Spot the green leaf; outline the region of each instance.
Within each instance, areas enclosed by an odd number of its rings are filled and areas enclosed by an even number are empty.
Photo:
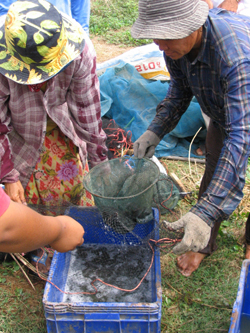
[[[33,38],[36,44],[39,44],[43,42],[44,40],[44,38],[41,33],[40,35],[40,32],[36,32],[33,36]]]
[[[230,226],[230,222],[228,221],[224,221],[220,224],[225,227],[229,227]]]
[[[50,194],[50,190],[46,189],[47,190],[42,190],[41,193],[43,196],[49,195]]]
[[[0,58],[1,60],[5,58],[6,56],[6,51],[1,51],[0,54]]]
[[[68,33],[68,39],[76,43],[79,43],[79,36],[75,33]]]
[[[46,2],[48,1],[39,0],[39,3],[48,11],[49,10],[51,6],[50,3]]]
[[[17,44],[18,46],[22,48],[26,48],[26,44],[23,43],[23,41],[19,40]]]
[[[41,22],[40,26],[45,29],[58,29],[60,28],[58,24],[54,21],[50,20],[45,20]]]
[[[43,57],[47,55],[50,49],[48,49],[50,48],[44,45],[43,46],[39,46],[38,45],[37,50],[42,57],[43,55]]]
[[[18,63],[17,65],[13,67],[14,66],[9,63],[11,62],[6,62],[2,64],[0,64],[0,68],[1,67],[8,71],[15,71],[19,69],[20,67],[20,66]]]
[[[68,160],[75,157],[71,152],[68,152],[61,158],[63,161]]]
[[[83,191],[83,189],[84,189],[82,184],[81,183],[76,185],[75,185],[70,192],[72,197],[77,198],[75,197],[80,197],[82,195]]]
[[[27,1],[17,1],[15,2],[14,2],[13,6],[14,6],[16,11],[20,13],[21,12],[31,8],[37,7],[37,4]]]
[[[19,40],[18,45],[19,47],[26,48],[27,39],[27,35],[25,31],[22,29],[20,29],[18,33],[18,36]]]
[[[56,176],[57,174],[55,170],[51,169],[45,168],[47,174],[51,176]]]
[[[38,66],[36,67],[46,73],[50,73],[51,71],[51,69],[49,69],[43,66]]]
[[[42,163],[44,164],[48,161],[49,157],[49,151],[45,151],[47,152],[42,156]]]
[[[40,17],[44,15],[45,14],[37,11],[31,11],[26,14],[26,18],[35,19]]]
[[[24,62],[27,64],[35,63],[35,61],[28,57],[25,57],[21,56],[21,58],[23,61]]]

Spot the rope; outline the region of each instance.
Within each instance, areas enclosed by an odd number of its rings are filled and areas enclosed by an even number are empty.
[[[132,132],[129,130],[130,131],[125,131],[125,130],[118,127],[115,122],[112,118],[106,128],[103,128],[107,136],[106,144],[108,148],[113,154],[113,158],[115,158],[123,156],[127,154],[130,149],[131,149],[133,144],[131,140],[132,136]]]
[[[163,238],[156,241],[157,240],[150,239],[148,242],[149,247],[151,248],[152,254],[151,261],[149,266],[146,272],[140,281],[135,288],[131,289],[126,289],[107,283],[104,281],[98,278],[96,278],[90,283],[95,290],[95,292],[67,292],[61,289],[55,284],[51,281],[41,275],[38,269],[38,264],[39,260],[43,257],[44,251],[44,249],[42,249],[43,253],[37,262],[36,268],[37,270],[37,275],[43,280],[49,283],[63,294],[74,295],[93,295],[97,294],[98,290],[94,284],[97,281],[107,286],[121,291],[128,292],[133,292],[139,288],[151,269],[154,261],[154,254],[155,252],[153,246],[149,243],[151,242],[156,246],[163,248],[170,247],[182,240],[178,239]],[[161,245],[161,244],[165,244],[166,245]]]

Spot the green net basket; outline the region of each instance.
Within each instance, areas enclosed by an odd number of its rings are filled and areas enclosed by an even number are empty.
[[[152,161],[146,158],[140,159],[128,156],[113,159],[100,164],[91,169],[89,173],[85,176],[84,183],[85,189],[92,194],[96,205],[100,211],[105,222],[121,233],[131,232],[137,223],[146,223],[152,219],[152,206],[154,190],[154,186],[158,180],[160,172],[158,166]]]

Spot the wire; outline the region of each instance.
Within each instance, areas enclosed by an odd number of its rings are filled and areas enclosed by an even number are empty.
[[[101,279],[97,278],[96,278],[90,283],[95,290],[95,292],[67,292],[61,289],[55,284],[51,281],[41,276],[38,267],[39,259],[40,261],[44,254],[44,249],[42,248],[43,253],[42,253],[41,257],[37,260],[36,266],[37,274],[41,279],[49,283],[63,294],[74,295],[93,295],[97,294],[98,290],[94,284],[97,281],[107,286],[121,291],[128,292],[132,292],[138,289],[148,274],[152,267],[154,260],[154,254],[155,252],[153,246],[149,243],[151,242],[156,246],[163,248],[170,247],[180,241],[180,239],[163,238],[156,241],[157,240],[150,239],[148,242],[149,247],[150,247],[152,252],[152,256],[150,264],[146,272],[140,281],[135,288],[131,289],[126,289],[107,283]],[[164,246],[159,246],[162,244],[168,244]]]

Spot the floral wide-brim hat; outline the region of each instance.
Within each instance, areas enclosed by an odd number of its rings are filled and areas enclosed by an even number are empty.
[[[58,73],[81,53],[84,47],[86,35],[80,24],[68,16],[61,13],[50,3],[44,0],[18,0],[10,6],[6,16],[5,23],[0,29],[0,73],[10,79],[18,83],[30,85],[40,83],[46,81]]]

